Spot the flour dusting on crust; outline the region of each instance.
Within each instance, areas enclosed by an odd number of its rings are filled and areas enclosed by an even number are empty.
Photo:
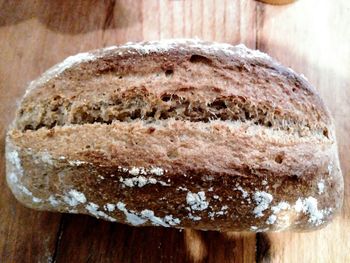
[[[254,209],[252,213],[256,216],[254,217],[260,217],[264,216],[263,211],[267,210],[269,206],[273,199],[273,197],[272,195],[268,193],[263,191],[261,192],[257,191],[259,192],[255,192],[253,198],[257,205]]]
[[[167,215],[163,218],[156,216],[154,212],[152,210],[146,209],[145,209],[140,212],[139,213],[131,210],[128,210],[123,202],[118,202],[117,204],[117,208],[125,214],[127,222],[135,226],[144,224],[148,221],[150,221],[153,225],[167,227],[174,226],[180,224],[181,220],[172,216],[173,215]]]
[[[270,56],[257,50],[248,49],[244,44],[234,46],[230,44],[213,42],[206,42],[199,39],[165,39],[163,40],[134,43],[130,42],[124,45],[107,47],[100,49],[76,54],[68,57],[60,63],[56,64],[44,73],[38,79],[31,82],[28,87],[24,96],[25,97],[34,89],[40,86],[46,82],[64,72],[65,70],[81,63],[92,61],[102,57],[108,54],[115,53],[120,56],[126,53],[135,52],[145,55],[155,52],[160,53],[168,51],[175,48],[179,48],[179,45],[185,45],[188,47],[198,49],[204,52],[211,53],[218,52],[222,52],[227,56],[236,56],[238,55],[250,59],[255,59],[259,58],[267,60],[271,60]]]
[[[309,217],[308,221],[313,224],[317,226],[323,223],[324,223],[324,217],[330,214],[333,210],[332,208],[328,208],[321,210],[319,210],[318,206],[318,202],[316,198],[315,198],[311,196],[310,197],[304,198],[299,198],[296,202],[294,206],[295,211],[298,212],[302,212],[309,216]]]
[[[208,208],[209,203],[210,202],[206,201],[205,191],[201,191],[197,193],[188,192],[186,198],[187,204],[190,206],[191,210],[204,210]]]

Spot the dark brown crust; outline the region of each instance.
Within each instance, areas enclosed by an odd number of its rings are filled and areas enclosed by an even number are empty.
[[[246,231],[261,231],[290,229],[301,230],[311,230],[326,224],[341,207],[343,192],[343,184],[332,123],[328,112],[318,95],[304,79],[262,54],[241,48],[189,41],[164,49],[161,42],[153,44],[154,48],[150,51],[147,43],[136,47],[131,46],[93,53],[98,59],[74,65],[55,77],[44,82],[39,79],[23,100],[15,128],[9,131],[7,145],[7,179],[14,194],[23,204],[37,209],[91,214],[108,220],[115,219],[123,223],[141,222],[145,225],[155,224],[203,229]],[[68,119],[55,127],[23,131],[23,123],[37,119],[42,122],[42,115],[28,109],[41,101],[51,102],[55,96],[60,95],[79,103],[85,99],[89,104],[104,93],[110,94],[110,86],[103,84],[111,73],[134,78],[135,87],[130,86],[131,81],[120,84],[122,94],[136,87],[142,87],[159,98],[166,93],[178,94],[192,101],[196,100],[209,102],[220,96],[243,96],[252,103],[268,103],[278,106],[288,120],[296,118],[296,125],[303,128],[310,127],[309,132],[304,134],[282,129],[277,123],[274,127],[254,123],[249,120],[223,120],[209,121],[169,118],[145,122],[140,119],[120,121],[70,124]],[[169,69],[173,70],[173,84],[163,87],[161,82],[147,82],[147,76],[153,72],[171,73]],[[218,73],[202,80],[190,78],[206,72]],[[217,79],[222,85],[214,86],[211,78]],[[134,89],[136,95],[142,93],[143,88]],[[95,90],[88,84],[93,80],[95,84]],[[26,110],[30,118],[24,119]]]

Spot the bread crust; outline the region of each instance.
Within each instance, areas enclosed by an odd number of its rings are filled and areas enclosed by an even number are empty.
[[[106,220],[135,225],[155,225],[225,231],[251,231],[312,230],[326,225],[341,208],[343,196],[343,180],[339,164],[336,140],[332,120],[328,111],[317,93],[304,78],[279,64],[265,54],[244,47],[190,40],[178,40],[129,44],[82,54],[69,58],[44,74],[37,80],[31,83],[18,111],[17,116],[7,135],[6,147],[7,169],[7,181],[16,198],[25,205],[34,209],[89,214]]]

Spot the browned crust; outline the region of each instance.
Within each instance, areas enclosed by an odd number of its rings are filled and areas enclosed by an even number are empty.
[[[297,126],[310,128],[308,133],[303,134],[264,125],[238,120],[193,121],[189,119],[176,120],[172,118],[147,122],[143,120],[83,123],[71,123],[67,120],[54,127],[23,131],[25,119],[19,115],[14,129],[9,131],[7,145],[7,179],[14,194],[23,204],[37,209],[90,214],[109,220],[131,223],[130,217],[144,225],[151,224],[219,230],[244,230],[261,231],[291,229],[302,230],[314,229],[326,224],[341,207],[343,192],[343,186],[332,122],[328,112],[315,90],[302,78],[264,55],[236,47],[218,46],[200,42],[194,46],[189,43],[178,43],[171,48],[145,52],[146,43],[136,48],[132,46],[92,53],[99,58],[90,61],[74,64],[56,76],[32,84],[33,89],[25,96],[19,111],[29,112],[30,121],[43,115],[28,111],[33,104],[51,100],[57,95],[76,102],[86,101],[90,102],[103,93],[110,93],[109,77],[111,73],[124,76],[127,81],[120,82],[121,93],[131,90],[137,95],[144,90],[159,98],[166,93],[179,94],[193,101],[211,101],[219,96],[242,96],[254,103],[268,103],[278,106],[287,119],[297,118]],[[166,87],[161,86],[167,81],[147,82],[151,72],[165,72],[171,68],[174,75]],[[200,80],[190,78],[206,72],[218,72],[215,76]],[[215,86],[213,81],[216,77],[221,84],[227,81],[227,85]],[[135,85],[131,86],[129,79],[134,76]],[[283,202],[288,203],[289,207],[284,209]],[[97,88],[92,90],[92,80]],[[161,47],[161,43],[156,43],[154,47]]]

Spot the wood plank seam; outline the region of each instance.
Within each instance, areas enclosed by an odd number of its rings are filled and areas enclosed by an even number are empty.
[[[61,217],[60,221],[59,228],[56,234],[56,238],[54,252],[52,256],[52,263],[56,263],[56,259],[57,260],[60,247],[61,243],[62,236],[64,231],[65,221],[66,214],[63,214]]]

